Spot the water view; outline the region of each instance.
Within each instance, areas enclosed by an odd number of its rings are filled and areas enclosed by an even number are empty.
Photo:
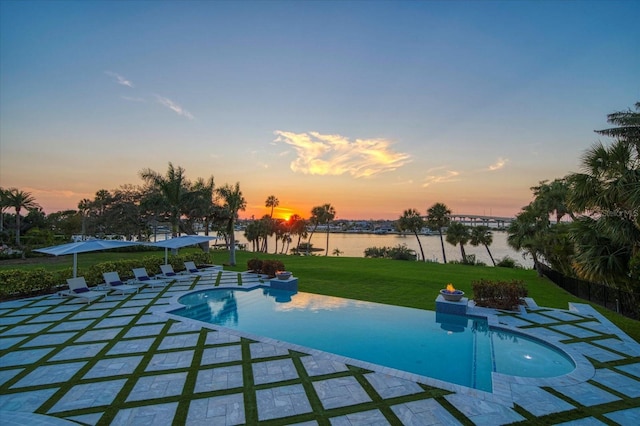
[[[417,241],[414,235],[384,234],[330,233],[329,238],[329,253],[331,257],[336,249],[340,250],[341,256],[352,257],[364,257],[365,248],[388,246],[392,247],[403,244],[420,254],[420,250]],[[523,258],[522,253],[513,250],[507,243],[507,233],[503,231],[493,231],[493,242],[489,247],[495,260],[508,256],[526,268],[533,268],[533,263],[530,258]],[[420,239],[426,259],[442,263],[442,253],[439,235],[421,235]],[[482,246],[474,247],[468,244],[465,247],[466,253],[475,255],[477,260],[491,266],[491,261],[486,249]],[[315,253],[323,256],[326,245],[326,233],[316,232],[313,236],[311,242],[314,248],[323,249]],[[448,261],[461,259],[459,246],[453,246],[445,241],[445,250]],[[236,231],[235,236],[239,244],[246,244],[247,249],[251,250],[251,244],[249,244],[242,231]],[[273,253],[276,247],[274,238],[270,238],[268,242],[268,252]],[[278,242],[278,253],[282,248],[281,242]],[[297,240],[291,243],[290,248],[294,247]]]

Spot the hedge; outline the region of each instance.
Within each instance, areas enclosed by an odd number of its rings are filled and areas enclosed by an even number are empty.
[[[66,279],[72,277],[72,267],[64,270],[51,272],[41,268],[32,270],[0,270],[0,301],[5,300],[51,293],[67,287]],[[148,257],[144,259],[97,263],[86,269],[78,269],[77,276],[83,276],[90,287],[104,282],[103,273],[108,272],[117,272],[122,280],[133,278],[132,268],[145,267],[148,273],[154,275],[160,273],[160,265],[164,263],[162,258],[154,257]],[[176,271],[184,270],[184,261],[192,261],[199,265],[205,265],[210,263],[210,253],[194,253],[181,256],[169,256],[168,261]]]

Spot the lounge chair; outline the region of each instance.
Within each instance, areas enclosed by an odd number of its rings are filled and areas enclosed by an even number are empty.
[[[211,276],[218,273],[223,270],[221,266],[212,266],[204,268],[197,268],[193,261],[184,261],[185,268],[188,273],[203,276]]]
[[[153,288],[156,286],[165,286],[169,281],[159,279],[150,277],[147,272],[145,268],[136,268],[131,270],[134,272],[135,280],[139,283],[148,285]]]
[[[123,296],[128,293],[137,293],[141,286],[139,285],[129,285],[125,284],[121,281],[118,272],[106,272],[108,273],[103,273],[103,275],[107,288],[115,292],[120,292]]]
[[[172,265],[168,264],[160,265],[161,271],[162,273],[158,275],[166,279],[176,280],[181,281],[188,280],[192,280],[199,275],[192,274],[186,273],[188,274],[179,274],[174,271]]]
[[[93,300],[105,296],[106,300],[106,293],[90,290],[88,286],[84,277],[68,278],[67,283],[69,287],[69,290],[60,292],[61,295],[86,299],[88,304]]]

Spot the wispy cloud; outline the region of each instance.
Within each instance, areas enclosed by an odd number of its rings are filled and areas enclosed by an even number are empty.
[[[183,116],[193,121],[194,116],[188,111],[176,103],[169,99],[156,94],[156,98],[159,103],[164,106],[170,109],[180,116]]]
[[[423,187],[427,187],[432,184],[444,183],[455,182],[461,180],[457,177],[460,175],[460,172],[452,170],[446,170],[446,166],[442,166],[427,170],[428,175],[424,178]]]
[[[143,98],[137,97],[121,96],[122,99],[133,102],[145,102],[147,101]]]
[[[489,171],[494,171],[502,169],[508,162],[509,160],[505,158],[499,157],[494,164],[490,165],[488,168]]]
[[[105,74],[114,78],[118,84],[126,86],[132,88],[134,87],[133,83],[117,73],[110,71],[105,71]]]
[[[306,174],[319,175],[339,175],[348,174],[356,178],[373,176],[377,174],[395,170],[411,161],[409,154],[396,152],[390,149],[392,143],[384,139],[357,139],[353,141],[342,135],[325,135],[317,132],[297,133],[282,131],[274,131],[276,137],[275,142],[286,143],[295,149],[297,157],[290,165],[292,171]]]

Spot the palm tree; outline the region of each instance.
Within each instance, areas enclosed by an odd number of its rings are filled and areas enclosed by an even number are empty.
[[[20,222],[21,218],[20,213],[22,209],[32,209],[40,207],[35,200],[31,193],[23,191],[14,188],[9,190],[5,195],[8,201],[10,207],[15,208],[16,218],[16,232],[15,241],[17,246],[20,246]]]
[[[92,204],[91,200],[85,198],[80,201],[78,205],[78,209],[80,213],[82,216],[81,233],[83,237],[85,236],[86,232],[86,218],[91,208]]]
[[[301,239],[303,238],[307,238],[308,234],[307,227],[307,221],[297,214],[293,214],[289,219],[290,223],[291,233],[298,236],[297,244],[296,245],[296,249],[299,248]]]
[[[239,181],[233,187],[227,184],[217,190],[224,203],[223,206],[227,214],[227,223],[226,230],[230,238],[230,255],[229,262],[231,266],[236,266],[235,249],[236,251],[235,242],[234,227],[239,211],[245,211],[247,203],[240,190]]]
[[[427,214],[427,224],[430,229],[437,229],[440,237],[443,259],[445,265],[447,262],[444,244],[443,235],[442,229],[447,227],[450,222],[450,217],[451,211],[445,204],[441,203],[436,203],[428,209]]]
[[[424,253],[418,233],[421,231],[425,224],[423,219],[418,210],[414,209],[407,209],[399,219],[397,224],[399,231],[405,231],[412,232],[415,236],[418,242],[420,249],[423,261],[427,261],[426,260]]]
[[[566,215],[570,216],[572,220],[577,219],[568,204],[569,190],[569,185],[566,179],[556,179],[551,182],[541,181],[539,186],[533,187],[531,189],[535,198],[535,202],[540,210],[547,212],[549,214],[555,214],[557,224]]]
[[[265,206],[271,208],[271,210],[270,217],[273,218],[273,212],[275,207],[279,206],[279,200],[274,195],[270,195],[265,202]]]
[[[467,263],[467,258],[464,246],[469,240],[470,237],[468,228],[463,224],[459,222],[453,222],[448,226],[446,238],[446,241],[453,245],[460,245],[461,254],[463,263]]]
[[[494,266],[496,266],[496,263],[490,251],[489,246],[492,244],[493,240],[492,232],[488,226],[478,226],[471,228],[471,231],[469,243],[474,246],[483,245],[486,249]]]
[[[140,176],[143,180],[157,188],[162,194],[166,200],[170,220],[172,227],[172,236],[178,236],[179,220],[185,194],[189,192],[190,184],[185,176],[185,170],[180,167],[175,168],[170,162],[167,171],[164,176],[150,169],[145,169],[140,172]]]
[[[636,154],[640,156],[640,102],[635,103],[635,112],[630,109],[623,111],[615,112],[607,116],[607,120],[608,122],[617,126],[609,129],[597,130],[596,133],[615,138],[620,141],[634,145],[636,150]]]
[[[10,207],[8,196],[8,195],[11,190],[9,189],[5,189],[0,187],[0,232],[4,232],[4,210]]]
[[[632,144],[618,140],[609,147],[599,144],[594,146],[584,154],[582,164],[584,172],[569,175],[568,179],[571,184],[570,203],[577,211],[584,212],[583,218],[596,216],[594,220],[586,220],[572,229],[573,239],[582,240],[587,227],[591,227],[605,239],[599,240],[601,244],[609,241],[608,252],[615,253],[619,260],[608,262],[611,267],[607,270],[604,266],[607,262],[601,262],[602,256],[591,249],[588,244],[576,244],[576,268],[582,278],[603,280],[609,282],[628,282],[628,274],[618,268],[617,263],[628,263],[640,250],[640,222],[637,215],[640,210],[640,174],[638,170],[640,158]],[[629,250],[620,250],[619,247],[627,247]],[[595,264],[586,265],[590,260]],[[593,271],[598,271],[599,276]]]
[[[537,211],[534,203],[530,204],[522,209],[522,210],[511,223],[508,228],[507,242],[509,246],[518,251],[524,251],[530,254],[534,263],[534,267],[540,275],[541,271],[538,267],[540,262],[539,257],[543,252],[544,248],[544,236],[549,227],[549,218],[548,214]]]

